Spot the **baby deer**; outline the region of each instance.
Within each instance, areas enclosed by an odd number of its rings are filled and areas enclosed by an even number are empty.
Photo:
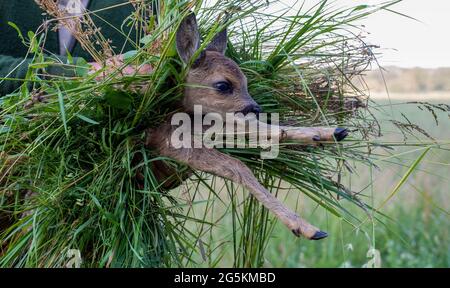
[[[227,43],[227,30],[218,33],[204,51],[198,54],[197,59],[192,58],[200,46],[200,37],[195,15],[191,12],[181,23],[176,35],[176,47],[179,55],[183,62],[190,65],[185,81],[184,95],[182,106],[185,112],[191,115],[194,111],[194,105],[201,105],[203,113],[215,112],[220,114],[241,112],[245,114],[252,112],[258,114],[262,110],[248,93],[246,77],[235,62],[224,56]],[[193,169],[210,173],[242,185],[297,236],[301,235],[309,239],[318,240],[326,237],[327,233],[313,226],[285,206],[264,187],[258,181],[249,168],[240,161],[230,156],[212,148],[174,148],[171,144],[171,135],[174,130],[169,120],[156,129],[147,129],[145,145],[152,148],[161,155],[183,163]],[[280,141],[290,140],[305,144],[340,141],[346,137],[348,133],[346,129],[338,128],[295,127],[274,126],[271,131],[276,131]]]

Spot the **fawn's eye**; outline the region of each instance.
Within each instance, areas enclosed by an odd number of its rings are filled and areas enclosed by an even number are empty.
[[[232,91],[232,87],[230,83],[225,81],[221,81],[214,84],[214,88],[218,90],[219,92],[224,93],[231,93]]]

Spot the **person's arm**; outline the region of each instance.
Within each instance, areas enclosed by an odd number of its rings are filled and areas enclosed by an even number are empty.
[[[21,58],[17,58],[5,55],[0,55],[0,96],[3,96],[7,94],[11,93],[21,86],[20,85],[24,82],[13,80],[4,80],[4,78],[24,79],[28,70],[28,67],[31,62],[31,59]]]
[[[0,55],[0,97],[8,94],[13,92],[20,87],[24,82],[17,79],[25,79],[29,66],[32,62],[32,58],[18,58],[5,55]],[[58,56],[59,60],[52,58],[55,63],[54,65],[50,65],[45,68],[47,74],[51,75],[66,76],[70,77],[75,76],[76,73],[74,68],[63,64],[67,63],[67,57],[62,56]],[[75,64],[78,58],[74,57]],[[12,79],[10,80],[6,80],[2,78]]]
[[[16,79],[25,79],[30,64],[32,60],[28,58],[17,58],[0,54],[0,97],[13,92],[23,84],[23,81],[17,80],[2,80],[1,78]],[[53,64],[49,64],[45,69],[45,74],[69,77],[77,76],[75,66],[73,65],[63,65],[67,63],[67,57],[59,55],[57,60],[53,56],[48,58],[48,60],[52,59]],[[99,74],[95,79],[100,80],[113,70],[123,66],[124,62],[123,55],[118,55],[109,59],[104,63],[102,64],[94,62],[89,63],[90,67],[90,73],[94,73],[100,70],[104,70],[104,73]],[[121,69],[121,75],[146,74],[151,73],[152,67],[148,64],[141,65],[129,65]],[[78,63],[79,58],[73,56],[73,62]]]

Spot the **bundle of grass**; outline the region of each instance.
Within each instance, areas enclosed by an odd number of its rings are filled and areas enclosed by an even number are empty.
[[[178,58],[175,47],[175,33],[181,21],[192,11],[196,13],[203,29],[203,48],[226,26],[231,31],[226,54],[237,63],[247,76],[249,92],[266,113],[279,113],[281,122],[303,126],[350,126],[353,141],[326,146],[300,146],[294,143],[281,144],[279,158],[260,160],[258,148],[221,149],[249,166],[262,184],[276,194],[289,185],[310,198],[327,211],[353,225],[361,221],[347,209],[348,202],[368,211],[372,208],[339,183],[340,170],[352,168],[347,163],[354,161],[370,164],[370,138],[379,134],[376,119],[370,116],[367,97],[351,83],[363,73],[374,59],[371,49],[355,31],[354,22],[399,1],[391,1],[379,7],[359,6],[348,9],[336,9],[326,1],[321,1],[307,8],[303,6],[295,13],[277,1],[219,1],[214,4],[175,0],[168,1],[130,1],[136,10],[119,29],[132,25],[138,38],[129,40],[136,49],[125,53],[123,66],[112,71],[107,67],[93,74],[88,74],[86,61],[61,63],[42,54],[46,30],[24,39],[34,60],[20,90],[1,99],[1,200],[0,265],[4,267],[62,267],[70,264],[72,255],[79,255],[84,267],[138,267],[217,266],[224,254],[217,249],[223,245],[233,245],[233,266],[258,267],[264,265],[264,252],[274,224],[273,218],[251,197],[242,197],[241,187],[195,170],[186,183],[171,191],[165,191],[155,172],[155,164],[161,162],[177,171],[170,180],[181,178],[188,167],[170,159],[158,155],[144,146],[143,128],[157,127],[176,109],[181,97],[186,69]],[[93,25],[87,13],[77,25],[72,25],[73,33],[98,63],[106,63],[112,52],[101,51],[110,44]],[[59,65],[77,72],[72,78],[45,75],[46,66]],[[121,75],[121,67],[150,64],[153,70],[147,75]],[[217,239],[213,232],[226,218],[231,220],[232,232]],[[39,1],[51,16],[63,17],[52,10],[54,1]],[[224,209],[217,211],[215,202],[225,202]],[[281,7],[279,13],[269,13],[275,7]],[[199,194],[207,195],[205,199],[198,199]],[[79,30],[91,29],[87,34]]]

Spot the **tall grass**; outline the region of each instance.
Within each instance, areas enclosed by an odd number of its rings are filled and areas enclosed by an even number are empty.
[[[361,267],[377,263],[382,267],[449,267],[450,263],[449,225],[450,221],[450,203],[448,199],[448,186],[450,182],[450,154],[448,150],[450,143],[449,133],[445,133],[450,127],[447,111],[436,112],[438,126],[428,110],[417,107],[413,98],[401,101],[395,98],[390,101],[386,100],[376,100],[373,105],[378,110],[373,112],[382,126],[383,135],[378,141],[384,143],[399,143],[403,141],[403,134],[389,121],[404,113],[412,123],[419,123],[439,144],[441,149],[431,148],[426,156],[409,176],[400,189],[380,210],[390,217],[381,221],[366,221],[361,229],[355,229],[339,219],[335,219],[313,209],[309,203],[303,204],[305,214],[321,227],[325,227],[332,236],[326,242],[314,243],[302,240],[286,241],[288,234],[278,225],[268,245],[265,265],[269,267]],[[380,149],[372,154],[377,167],[370,168],[358,164],[355,168],[355,173],[343,173],[342,182],[360,195],[370,196],[377,208],[385,201],[407,174],[413,164],[432,142],[424,136],[411,135],[405,144],[395,146],[395,150],[384,150]],[[361,211],[349,207],[353,213],[361,215]],[[375,235],[365,234],[364,230],[370,233],[373,225]],[[373,250],[377,251],[374,258],[368,253]],[[426,98],[428,94],[423,94],[421,98]],[[450,100],[445,100],[444,104],[448,104]],[[437,100],[431,104],[440,104]],[[395,114],[391,115],[391,107]]]
[[[218,1],[214,3],[172,0],[154,2],[154,8],[141,1],[132,2],[137,12],[130,16],[119,30],[129,25],[136,27],[136,39],[128,39],[136,49],[125,54],[125,64],[148,63],[154,68],[150,75],[118,77],[119,71],[109,71],[104,80],[95,81],[96,75],[87,75],[85,61],[49,64],[49,58],[43,56],[44,32],[28,34],[29,51],[34,61],[20,90],[1,99],[1,199],[0,265],[4,267],[62,267],[68,265],[72,249],[79,250],[85,267],[153,267],[216,266],[232,252],[232,266],[258,267],[264,264],[266,247],[273,232],[275,221],[255,199],[243,196],[246,191],[232,183],[197,172],[183,185],[173,191],[163,191],[152,171],[152,162],[161,160],[183,172],[187,167],[145,149],[142,144],[143,135],[135,127],[158,127],[182,96],[184,71],[175,51],[174,36],[181,19],[192,9],[199,17],[205,46],[224,25],[229,26],[231,38],[228,44],[227,55],[237,62],[248,77],[250,93],[266,112],[278,112],[282,121],[301,126],[337,125],[351,128],[351,141],[325,147],[300,147],[292,143],[281,145],[278,159],[261,161],[257,149],[222,149],[248,165],[263,184],[276,194],[294,188],[291,192],[304,194],[330,215],[358,228],[364,220],[383,219],[383,215],[372,209],[373,205],[342,185],[340,176],[342,171],[352,171],[351,162],[372,165],[372,152],[375,147],[388,146],[371,140],[380,133],[365,93],[351,83],[367,69],[375,58],[372,49],[357,33],[356,22],[381,9],[386,9],[399,1],[392,1],[376,6],[362,5],[340,9],[323,0],[306,7],[307,2],[295,13],[285,6],[276,14],[267,10],[279,1]],[[61,65],[78,70],[78,77],[44,77],[39,73],[49,65]],[[217,226],[229,219],[231,230],[219,237],[216,232]],[[369,217],[359,217],[348,208],[348,203],[360,208]],[[136,170],[144,172],[143,188],[136,184]],[[104,62],[109,55],[95,50],[95,60]],[[46,101],[39,101],[41,93]]]

